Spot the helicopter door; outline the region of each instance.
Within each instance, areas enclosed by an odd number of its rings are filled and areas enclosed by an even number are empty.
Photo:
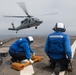
[[[29,24],[32,22],[30,17],[29,20]]]

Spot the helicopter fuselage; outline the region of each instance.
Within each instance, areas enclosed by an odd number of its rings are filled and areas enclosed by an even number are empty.
[[[23,29],[32,27],[36,27],[40,25],[43,21],[42,21],[37,18],[27,18],[21,21],[21,25],[15,28],[13,23],[12,27],[13,25],[13,28],[9,28],[9,30],[16,30],[17,31]]]

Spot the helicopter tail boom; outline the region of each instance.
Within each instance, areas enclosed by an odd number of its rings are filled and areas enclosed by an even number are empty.
[[[7,29],[10,30],[14,30],[16,29],[10,28]]]

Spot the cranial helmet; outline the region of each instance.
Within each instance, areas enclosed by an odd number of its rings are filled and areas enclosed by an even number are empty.
[[[28,43],[32,43],[34,40],[32,36],[27,36],[26,39],[30,42]]]
[[[55,27],[53,29],[54,31],[58,31],[65,32],[66,31],[65,26],[63,23],[56,23]]]

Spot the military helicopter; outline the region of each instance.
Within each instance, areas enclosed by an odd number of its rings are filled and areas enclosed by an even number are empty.
[[[8,17],[21,18],[26,18],[20,22],[22,23],[17,27],[15,29],[14,23],[11,23],[12,27],[13,28],[8,28],[8,30],[12,30],[16,31],[16,34],[19,30],[27,28],[35,27],[36,30],[38,25],[39,26],[42,22],[43,24],[43,21],[28,14],[25,4],[22,2],[18,2],[18,4],[25,13],[27,16],[5,16],[3,17]],[[55,14],[57,13],[52,13]]]

